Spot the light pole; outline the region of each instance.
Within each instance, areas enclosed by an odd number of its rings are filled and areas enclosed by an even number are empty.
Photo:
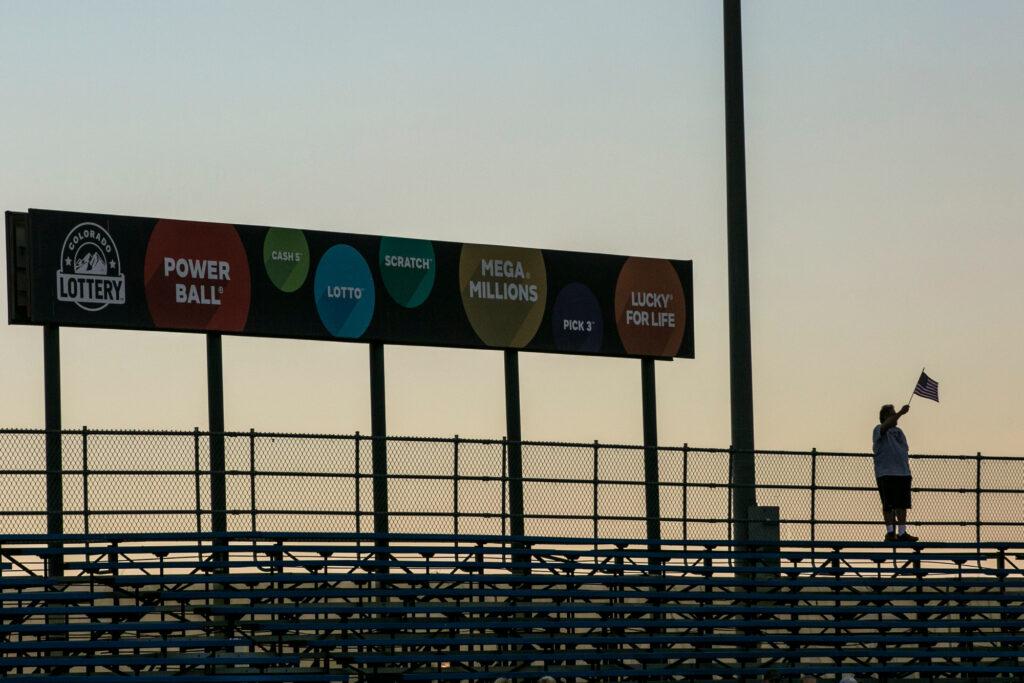
[[[747,219],[741,15],[740,0],[723,0],[726,154],[730,345],[731,428],[732,437],[731,468],[732,475],[734,539],[741,541],[749,540],[748,517],[751,506],[756,506],[752,382],[749,273],[747,231]]]

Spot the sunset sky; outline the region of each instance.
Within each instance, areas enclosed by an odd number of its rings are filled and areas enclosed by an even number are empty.
[[[696,359],[657,364],[659,436],[666,445],[728,446],[730,436],[721,2],[47,2],[0,0],[0,210],[43,208],[240,223],[693,260]],[[940,383],[941,405],[918,399],[902,423],[914,452],[1024,455],[1024,223],[1024,3],[1017,1],[776,1],[744,3],[744,41],[754,395],[757,445],[762,448],[867,450],[880,404],[906,402],[922,365]],[[201,335],[65,329],[61,336],[65,427],[193,428],[206,426],[205,343]],[[227,427],[312,432],[370,432],[368,347],[364,344],[224,338]],[[405,435],[500,437],[505,432],[501,352],[387,347],[388,431]],[[637,443],[642,439],[639,360],[521,354],[523,438]],[[42,427],[42,329],[0,324],[0,427]]]

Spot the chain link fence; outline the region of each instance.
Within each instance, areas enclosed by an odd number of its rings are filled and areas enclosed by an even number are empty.
[[[225,517],[228,531],[374,532],[373,438],[363,435],[309,435],[248,432],[136,432],[82,429],[61,431],[63,531],[70,533],[211,531],[211,485],[223,475],[226,497]],[[511,533],[509,444],[506,440],[388,437],[386,487],[389,532],[488,535]],[[645,538],[647,532],[644,448],[627,444],[522,442],[523,527],[527,535],[617,539]],[[778,507],[782,540],[878,540],[881,514],[870,454],[811,451],[755,451],[758,504]],[[1020,458],[974,455],[912,455],[914,506],[909,518],[928,541],[1021,541],[1019,497],[1023,490]],[[658,448],[658,496],[661,538],[676,540],[723,540],[731,537],[730,449],[683,447]],[[0,519],[5,533],[43,533],[47,530],[46,431],[0,429]],[[210,472],[211,439],[224,441],[225,471]]]

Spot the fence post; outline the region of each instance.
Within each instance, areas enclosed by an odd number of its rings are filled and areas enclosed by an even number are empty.
[[[357,534],[361,534],[361,477],[360,448],[361,436],[359,430],[354,433],[354,445],[355,451],[354,455],[355,483],[355,525]]]
[[[502,437],[502,444],[501,482],[501,535],[506,537],[506,520],[507,514],[506,510],[507,476],[507,467],[508,441],[506,437]]]
[[[88,536],[90,532],[89,515],[89,499],[88,476],[89,467],[88,466],[88,430],[87,426],[83,425],[82,432],[82,466],[83,488],[83,524],[84,534]]]
[[[976,543],[980,545],[981,539],[981,496],[982,474],[982,454],[979,450],[976,455],[976,469],[975,510],[976,514],[975,529]]]
[[[459,531],[459,474],[460,470],[459,463],[459,436],[456,434],[453,441],[453,472],[454,476],[453,485],[453,512],[454,516],[453,525],[454,534],[458,537]]]
[[[202,527],[201,488],[200,453],[200,437],[199,428],[195,426],[194,433],[194,458],[195,502],[196,528],[197,535],[202,533]]]
[[[684,443],[683,448],[683,469],[682,482],[683,486],[682,495],[683,538],[684,542],[688,541],[688,492],[689,488],[688,475],[688,464],[689,450],[688,443]]]
[[[728,539],[731,543],[733,539],[733,527],[738,521],[734,515],[733,502],[733,492],[734,482],[733,478],[734,456],[734,447],[730,444],[729,451],[727,491],[727,496],[728,506],[727,511],[728,525]]]
[[[593,476],[592,480],[593,498],[593,521],[593,534],[596,548],[599,531],[598,506],[599,466],[599,444],[598,440],[594,440],[593,447]]]
[[[255,453],[255,433],[254,428],[250,428],[249,441],[250,479],[250,494],[251,516],[251,530],[254,535],[257,530],[256,484]]]
[[[817,483],[817,449],[812,447],[811,454],[811,491],[810,514],[811,525],[810,532],[810,539],[813,543],[816,539],[816,505]]]

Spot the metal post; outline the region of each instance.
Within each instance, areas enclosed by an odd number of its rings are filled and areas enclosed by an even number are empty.
[[[501,535],[506,536],[507,510],[507,487],[508,439],[503,437],[502,442],[501,485]]]
[[[249,441],[250,479],[250,499],[251,521],[251,530],[254,535],[257,530],[257,525],[256,482],[255,449],[255,432],[253,428],[250,428]]]
[[[594,439],[593,452],[593,469],[592,480],[593,498],[592,502],[593,518],[592,522],[593,526],[593,534],[595,542],[595,552],[596,550],[596,544],[599,534],[598,502],[599,472],[599,442]]]
[[[684,542],[688,541],[688,492],[689,488],[688,473],[689,448],[687,442],[683,444],[683,470],[682,481],[683,485],[682,496],[683,537]]]
[[[61,394],[59,326],[47,325],[44,328],[44,389],[45,411],[46,449],[45,459],[46,482],[47,534],[54,536],[63,535],[63,497]],[[63,558],[56,554],[51,556],[49,567],[51,576],[59,576],[63,574]],[[50,542],[50,548],[60,548],[62,544],[58,542]]]
[[[1007,607],[1006,594],[1006,586],[1005,582],[1007,574],[1006,565],[1006,547],[999,547],[997,551],[998,552],[996,565],[998,584],[998,595],[997,599],[1000,606],[998,617],[1004,624],[1010,617],[1010,613],[1006,611]],[[998,650],[1009,650],[1014,646],[1006,641],[1000,640],[998,643]],[[1005,629],[1000,629],[1000,632],[1005,632]]]
[[[736,540],[748,540],[748,509],[756,504],[754,446],[748,245],[747,240],[747,218],[741,15],[740,0],[723,0],[724,28],[724,64],[727,194],[731,403],[733,478],[734,476],[733,513]]]
[[[214,533],[223,533],[227,531],[226,502],[223,384],[221,334],[211,333],[206,335],[207,343],[208,416],[209,429],[211,528]]]
[[[89,479],[88,450],[88,427],[83,425],[82,432],[82,471],[83,493],[83,530],[85,535],[88,536],[90,532],[89,515]]]
[[[813,543],[816,539],[816,506],[817,484],[817,449],[812,447],[811,456],[811,490],[810,513],[810,539]]]
[[[356,431],[354,437],[354,447],[355,451],[354,455],[355,483],[355,519],[356,533],[361,535],[361,476],[360,445],[361,437],[360,432]]]
[[[199,427],[194,428],[194,466],[195,500],[196,530],[198,535],[202,533],[202,514],[201,491],[201,474],[200,451],[200,436]]]
[[[524,523],[524,508],[521,423],[518,354],[513,350],[504,350],[506,420],[508,444],[508,461],[507,466],[510,526],[511,536],[523,536],[525,532]]]
[[[645,509],[647,538],[652,541],[660,540],[660,503],[657,431],[657,418],[654,359],[644,357],[641,361],[642,379],[642,404],[644,451],[645,493],[646,504]]]
[[[387,457],[384,346],[379,342],[372,342],[370,346],[370,382],[371,404],[372,460],[374,518],[374,534],[387,534],[389,530],[388,506]]]
[[[981,452],[977,452],[976,457],[976,475],[975,508],[976,516],[975,529],[976,543],[980,544],[981,540],[981,500],[982,478],[982,456]]]
[[[734,540],[734,531],[737,526],[734,513],[735,509],[734,500],[734,469],[735,463],[734,450],[731,444],[729,450],[727,489],[727,509],[726,513],[729,519],[727,526],[727,535],[730,542]]]
[[[453,441],[453,515],[454,513],[453,527],[454,535],[458,536],[459,532],[459,475],[460,471],[459,460],[459,436],[456,434]]]

